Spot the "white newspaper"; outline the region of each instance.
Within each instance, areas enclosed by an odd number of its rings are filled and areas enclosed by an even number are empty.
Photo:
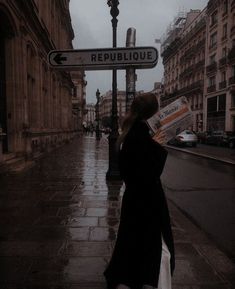
[[[192,112],[189,104],[185,96],[182,96],[165,107],[163,108],[153,116],[147,120],[147,123],[150,128],[150,133],[152,136],[156,134],[156,132],[160,130],[164,132],[166,136],[166,142],[173,138],[178,134],[186,129],[189,129],[192,125]]]

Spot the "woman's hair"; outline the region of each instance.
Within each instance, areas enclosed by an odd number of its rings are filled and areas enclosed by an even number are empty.
[[[131,105],[130,110],[127,114],[122,124],[122,132],[118,139],[117,143],[118,149],[120,146],[123,142],[127,134],[137,119],[138,120],[146,120],[152,116],[158,111],[159,107],[158,101],[156,95],[150,92],[146,92],[148,93],[143,93],[136,97],[133,101]]]

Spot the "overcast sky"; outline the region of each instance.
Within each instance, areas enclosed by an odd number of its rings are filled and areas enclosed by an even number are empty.
[[[188,11],[191,9],[198,9],[202,10],[207,4],[208,0],[119,0],[120,3],[118,7],[120,12],[118,17],[117,38],[117,47],[125,47],[126,43],[126,32],[129,27],[136,28],[136,46],[153,46],[160,50],[160,44],[155,44],[155,39],[159,39],[165,33],[168,26],[173,20],[179,11]],[[103,48],[112,47],[112,28],[110,10],[107,4],[107,0],[70,0],[70,9],[75,38],[73,42],[74,49]],[[111,89],[112,85],[112,70],[107,71],[86,71],[87,89],[87,103],[96,102],[96,98],[95,94],[98,87],[102,94]],[[137,75],[136,90],[153,90],[154,82],[162,80],[163,72],[162,61],[160,57],[156,68],[148,69],[136,70]],[[118,90],[125,90],[125,70],[118,70]]]

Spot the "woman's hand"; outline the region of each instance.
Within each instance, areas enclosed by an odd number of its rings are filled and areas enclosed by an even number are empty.
[[[158,130],[158,132],[153,136],[153,140],[161,145],[164,145],[166,142],[166,136],[164,132],[160,130]]]

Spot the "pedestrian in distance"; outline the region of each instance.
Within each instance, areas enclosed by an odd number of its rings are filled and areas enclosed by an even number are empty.
[[[169,213],[166,198],[161,183],[160,176],[163,170],[167,156],[167,152],[163,146],[165,135],[160,131],[152,138],[146,120],[152,116],[158,111],[159,107],[157,99],[155,95],[151,93],[144,93],[133,100],[130,110],[123,123],[122,132],[118,140],[119,160],[119,167],[121,176],[125,184],[125,190],[122,201],[121,214],[117,237],[115,245],[111,259],[104,273],[107,284],[107,289],[144,289],[146,288],[171,289],[171,277],[173,273],[175,264],[174,249],[174,245]]]

